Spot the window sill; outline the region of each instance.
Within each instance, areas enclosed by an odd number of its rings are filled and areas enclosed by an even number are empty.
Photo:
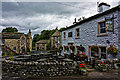
[[[106,33],[104,34],[98,34],[97,37],[106,36],[108,36],[108,34]]]
[[[80,37],[75,37],[75,39],[80,39]]]

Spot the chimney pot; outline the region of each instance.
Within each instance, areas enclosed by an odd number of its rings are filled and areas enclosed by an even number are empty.
[[[98,12],[101,13],[105,11],[110,9],[110,5],[106,3],[103,2],[99,4],[98,7]]]

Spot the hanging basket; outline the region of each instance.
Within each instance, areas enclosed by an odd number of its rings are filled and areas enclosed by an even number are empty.
[[[113,54],[111,55],[116,56],[118,51],[119,50],[115,47],[111,45],[110,46],[107,50],[108,55],[109,54]]]

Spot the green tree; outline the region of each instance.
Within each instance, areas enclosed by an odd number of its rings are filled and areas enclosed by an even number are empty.
[[[39,34],[35,34],[33,37],[33,50],[35,47],[35,43],[40,40],[49,40],[50,36],[54,34],[55,30],[56,29],[51,29],[53,30],[45,30],[41,31],[41,32],[40,36]],[[61,29],[58,30],[61,31],[65,28],[61,28]],[[50,44],[50,43],[51,42],[47,43]],[[51,46],[50,45],[50,47],[51,47]]]
[[[33,51],[35,48],[35,44],[38,40],[39,34],[35,34],[33,37],[32,45],[33,47]]]
[[[13,33],[18,32],[17,28],[8,27],[4,29],[3,28],[2,32],[12,32]]]
[[[66,28],[64,27],[63,27],[59,29],[60,32]]]
[[[51,48],[51,41],[50,39],[47,43],[46,48],[47,46],[47,50],[50,50]]]

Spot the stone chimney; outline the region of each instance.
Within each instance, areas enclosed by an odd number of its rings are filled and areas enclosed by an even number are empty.
[[[98,9],[99,14],[100,13],[104,13],[103,12],[110,9],[110,5],[106,3],[102,2],[103,3],[98,4],[100,3],[97,3]]]
[[[119,0],[118,5],[120,5],[120,1]]]
[[[77,23],[76,19],[77,20],[75,17],[73,24],[76,24]]]

